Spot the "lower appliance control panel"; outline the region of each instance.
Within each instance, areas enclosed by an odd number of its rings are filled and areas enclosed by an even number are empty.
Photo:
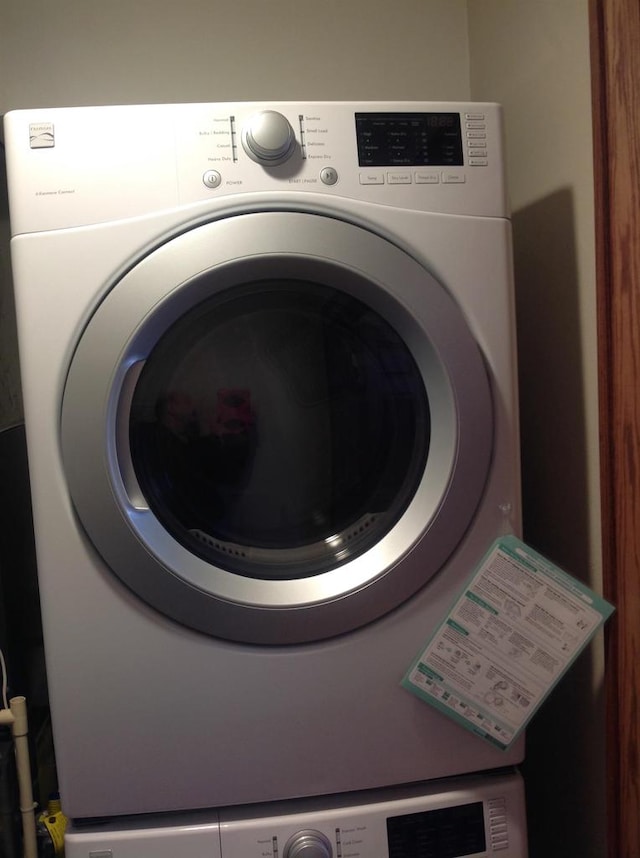
[[[523,779],[515,770],[501,773],[437,781],[409,787],[250,806],[176,816],[128,818],[100,825],[74,824],[66,837],[66,858],[175,858],[176,854],[184,858],[464,858],[528,858]]]

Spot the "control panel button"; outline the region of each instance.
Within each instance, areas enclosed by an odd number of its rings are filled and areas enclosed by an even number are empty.
[[[387,175],[387,180],[389,184],[412,184],[412,177],[410,172],[388,172]]]
[[[416,184],[436,184],[440,183],[440,173],[436,171],[427,171],[421,170],[419,171],[415,171],[414,175]]]
[[[458,172],[442,172],[442,183],[465,183],[466,177],[464,173]]]
[[[488,166],[488,160],[485,158],[470,158],[468,162],[470,166]]]
[[[483,113],[465,113],[465,119],[470,120],[484,120],[485,118],[485,114]]]
[[[384,175],[381,173],[359,173],[359,181],[361,185],[380,185],[384,184]]]
[[[324,167],[320,173],[320,178],[322,182],[326,185],[333,185],[337,183],[338,179],[338,174],[336,169],[332,167]]]
[[[203,182],[205,186],[209,188],[214,189],[220,186],[221,182],[221,176],[219,172],[215,170],[207,170],[203,175]]]

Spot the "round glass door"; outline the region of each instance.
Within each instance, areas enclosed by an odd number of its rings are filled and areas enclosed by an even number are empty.
[[[140,488],[154,514],[181,545],[206,561],[240,575],[261,578],[298,578],[322,573],[367,551],[380,541],[404,513],[422,477],[429,447],[429,407],[423,380],[409,349],[391,325],[363,302],[328,285],[299,280],[271,280],[237,286],[214,295],[186,313],[164,334],[148,357],[134,390],[130,418],[132,462]]]
[[[68,371],[61,412],[61,442],[64,470],[75,512],[98,558],[147,604],[187,627],[229,640],[258,644],[288,644],[319,640],[350,631],[395,609],[445,566],[473,519],[487,481],[493,445],[493,404],[484,359],[454,299],[422,265],[393,243],[366,228],[317,213],[274,211],[237,214],[192,228],[156,247],[110,285],[79,338]]]

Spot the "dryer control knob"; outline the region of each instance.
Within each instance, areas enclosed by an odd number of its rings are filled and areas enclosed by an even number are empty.
[[[286,117],[276,111],[267,110],[254,114],[242,129],[242,143],[246,153],[253,160],[264,165],[275,165],[283,163],[293,154],[296,142],[294,132]]]
[[[283,854],[283,858],[332,858],[333,852],[331,844],[327,837],[322,832],[315,830],[301,830],[292,836],[286,843]]]

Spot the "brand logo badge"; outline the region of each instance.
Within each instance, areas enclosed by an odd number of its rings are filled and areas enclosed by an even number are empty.
[[[55,144],[54,126],[53,123],[33,123],[29,125],[30,143],[30,148],[34,149],[47,148],[53,148]]]

